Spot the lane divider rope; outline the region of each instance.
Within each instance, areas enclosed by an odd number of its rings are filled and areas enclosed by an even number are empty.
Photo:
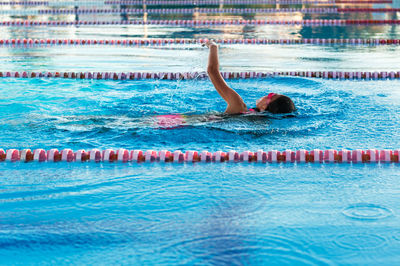
[[[262,4],[390,4],[394,2],[391,0],[325,0],[327,1],[321,0],[222,0],[195,0],[191,1],[185,0],[173,0],[169,1],[161,0],[146,0],[146,5],[213,5],[218,5],[222,4],[227,5],[233,5]],[[106,4],[114,4],[139,5],[143,4],[143,1],[133,0],[114,0],[110,1],[105,1]]]
[[[124,0],[120,1],[116,0],[117,1],[6,1],[0,1],[0,5],[6,6],[10,5],[21,6],[49,6],[53,7],[68,6],[95,6],[118,5],[123,5],[140,6],[144,4],[148,6],[159,5],[166,6],[173,5],[182,6],[219,5],[222,3],[225,5],[240,5],[263,4],[279,4],[288,5],[293,4],[297,5],[302,4],[370,4],[391,4],[392,0],[335,0],[325,0],[327,1],[319,0],[225,0],[222,2],[219,0],[199,0],[195,1],[179,0],[166,1],[160,0],[148,0],[144,2],[143,0]]]
[[[0,10],[0,14],[15,15],[36,15],[59,14],[132,14],[183,14],[204,13],[227,14],[236,14],[267,13],[290,13],[294,12],[311,13],[320,13],[325,14],[338,13],[338,8],[306,8],[302,9],[296,8],[284,8],[280,9],[270,8],[252,8],[236,9],[230,8],[226,9],[210,8],[195,8],[197,9],[184,8],[168,9],[170,8],[156,9],[132,9],[127,9],[61,9],[33,10]]]
[[[280,0],[222,0],[195,0],[191,1],[183,0],[174,1],[146,0],[146,5],[210,5],[212,4],[217,5],[223,4],[226,5],[234,5],[263,4],[318,4],[385,4],[391,4],[392,0],[336,0]],[[122,0],[120,1],[105,1],[106,4],[136,4],[143,3],[142,1],[128,0]]]
[[[400,150],[379,150],[375,149],[363,150],[358,149],[354,150],[332,150],[334,149],[324,150],[316,149],[308,151],[303,149],[295,151],[290,150],[280,151],[275,150],[269,151],[258,150],[257,152],[245,151],[240,153],[234,150],[226,152],[218,151],[212,153],[208,151],[189,151],[183,152],[179,150],[175,151],[161,150],[162,151],[149,150],[148,151],[119,149],[118,150],[108,149],[104,150],[94,149],[87,151],[81,149],[75,152],[70,149],[64,149],[60,151],[57,149],[43,150],[45,149],[25,149],[21,150],[15,149],[9,149],[5,151],[0,148],[0,161],[15,162],[17,161],[28,162],[34,161],[39,162],[102,162],[173,162],[178,163],[189,162],[247,162],[270,163],[347,163],[351,162],[356,163],[399,163],[399,154]]]
[[[0,10],[0,15],[37,15],[60,14],[146,14],[191,14],[195,13],[214,14],[245,14],[278,13],[293,13],[316,14],[327,14],[365,12],[380,13],[399,12],[400,8],[334,8],[323,7],[319,8],[278,8],[280,9],[272,8],[226,8],[222,9],[214,8],[177,8],[171,9],[167,8],[157,9],[133,9],[129,8],[125,9],[52,9],[30,10],[26,9],[22,10]]]
[[[148,20],[146,21],[142,20],[120,21],[29,21],[0,21],[0,26],[20,26],[24,27],[45,26],[82,26],[105,25],[157,25],[180,26],[211,26],[234,25],[290,25],[313,26],[336,26],[359,25],[382,25],[386,24],[391,25],[395,25],[400,24],[400,20],[390,19],[392,20],[373,20],[369,19],[361,20],[358,19],[354,20],[326,19],[294,20],[244,20],[240,19],[238,20]]]
[[[34,46],[70,45],[87,45],[85,46],[96,45],[123,46],[154,46],[173,45],[200,44],[206,43],[206,39],[94,39],[96,40],[90,39],[0,39],[0,46],[25,46],[29,47]],[[274,44],[285,45],[302,44],[325,45],[368,45],[372,46],[383,45],[400,45],[400,39],[329,39],[311,38],[309,39],[219,39],[214,41],[219,44],[223,44],[232,45],[236,44],[255,45],[265,45]]]
[[[182,80],[205,79],[209,78],[206,72],[130,72],[28,72],[24,71],[22,72],[0,72],[0,78],[55,78],[78,79],[116,80],[133,80],[148,79],[171,80]],[[317,78],[343,80],[389,80],[400,79],[400,71],[395,72],[393,71],[389,72],[385,71],[377,72],[365,72],[321,71],[286,71],[282,72],[220,72],[225,79],[245,79],[266,78],[287,76],[296,77]]]

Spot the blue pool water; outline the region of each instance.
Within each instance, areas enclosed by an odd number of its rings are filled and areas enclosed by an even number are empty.
[[[59,164],[37,165],[1,164],[2,191],[0,197],[1,204],[0,263],[5,264],[135,264],[287,264],[311,265],[342,264],[395,264],[399,259],[400,238],[398,209],[399,175],[398,166],[388,165],[296,165],[218,164],[194,165],[150,164],[132,165],[110,164]]]
[[[239,150],[276,149],[301,149],[328,148],[367,149],[372,147],[380,149],[393,149],[399,144],[400,134],[396,127],[400,122],[400,115],[397,110],[400,104],[400,92],[394,89],[399,81],[337,81],[318,79],[294,78],[268,78],[270,79],[238,80],[228,82],[242,96],[249,107],[253,107],[259,97],[271,91],[288,95],[294,100],[297,110],[293,117],[287,118],[271,115],[228,116],[207,122],[205,118],[223,112],[226,105],[208,80],[174,81],[83,81],[56,79],[4,79],[0,86],[1,109],[6,111],[1,114],[2,126],[2,142],[13,148],[61,148],[69,147],[74,149],[105,148],[153,149],[210,150],[210,151],[235,149]],[[188,124],[181,128],[166,130],[157,124],[156,116],[175,113],[188,115]]]
[[[166,264],[237,265],[246,264],[297,265],[374,264],[393,265],[400,261],[399,164],[287,164],[223,163],[219,164],[51,163],[4,163],[0,164],[0,264]],[[211,122],[205,118],[224,112],[225,104],[208,80],[165,81],[155,80],[121,81],[3,78],[0,83],[0,148],[65,148],[80,149],[105,148],[189,150],[215,150],[328,149],[398,149],[400,113],[399,81],[347,81],[283,77],[274,78],[228,81],[229,85],[240,93],[249,107],[253,107],[256,99],[271,91],[291,96],[297,107],[294,117],[285,118],[271,115],[226,116]],[[193,44],[160,47],[84,47],[76,46],[28,47],[0,47],[0,71],[152,71],[156,72],[205,71],[208,51]],[[221,69],[226,71],[326,70],[349,71],[398,71],[398,46],[357,46],[273,45],[263,46],[227,45],[220,48]],[[115,26],[111,29],[106,27],[0,28],[1,38],[86,38],[90,39],[163,38],[399,38],[399,26],[309,27],[263,26],[202,28]],[[188,115],[190,122],[182,128],[166,130],[156,124],[156,116],[175,113]],[[362,14],[360,18],[391,18],[389,14]]]

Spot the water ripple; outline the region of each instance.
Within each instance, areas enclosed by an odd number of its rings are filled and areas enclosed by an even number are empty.
[[[48,233],[34,232],[33,234],[29,233],[25,234],[21,233],[15,234],[0,234],[0,249],[23,249],[27,250],[39,248],[42,250],[55,250],[61,246],[73,246],[77,247],[98,246],[105,246],[129,242],[126,238],[116,234],[101,232],[60,232]]]
[[[257,264],[272,263],[275,265],[287,264],[324,265],[329,265],[329,261],[315,255],[307,252],[302,243],[282,235],[267,235],[256,237],[252,237],[240,235],[215,235],[202,238],[197,238],[185,241],[178,242],[164,249],[163,252],[171,252],[181,254],[185,254],[187,259],[180,261],[181,264],[207,264],[230,265]]]
[[[368,250],[381,247],[385,245],[387,242],[386,238],[383,237],[375,234],[361,233],[363,234],[357,233],[353,233],[355,234],[347,234],[338,236],[334,241],[336,244],[338,246],[345,249],[357,250],[361,251],[362,250]]]
[[[342,212],[345,216],[353,219],[364,220],[377,220],[385,218],[391,216],[393,213],[391,209],[381,206],[373,204],[365,203],[357,203],[359,204],[354,204],[349,206],[342,211]]]

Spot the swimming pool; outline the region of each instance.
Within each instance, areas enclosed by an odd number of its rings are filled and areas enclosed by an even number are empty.
[[[211,163],[157,164],[141,163],[45,163],[0,162],[0,264],[301,264],[395,264],[399,259],[398,251],[400,245],[398,164],[389,163],[369,164]],[[263,94],[271,91],[288,95],[294,100],[297,110],[294,117],[284,118],[277,116],[233,116],[211,121],[193,120],[183,127],[167,130],[154,124],[158,115],[177,114],[199,117],[214,115],[224,110],[224,104],[210,82],[204,79],[180,80],[93,80],[2,78],[0,85],[0,148],[33,149],[110,149],[241,151],[300,149],[398,149],[400,138],[398,127],[400,121],[398,80],[332,80],[298,77],[276,77],[229,80],[229,84],[241,94],[249,107]],[[208,50],[193,44],[138,47],[102,46],[0,46],[1,71],[80,71],[201,72],[205,70]],[[3,39],[34,38],[83,39],[196,38],[214,37],[220,39],[241,38],[299,39],[304,38],[399,38],[398,27],[393,25],[320,27],[285,26],[281,25],[197,27],[136,26],[108,26],[48,27],[0,27]],[[275,45],[221,45],[220,56],[222,71],[397,71],[399,45]],[[322,17],[392,18],[393,14],[364,14],[306,15],[302,19]],[[51,18],[65,20],[71,17],[59,15]],[[93,15],[82,15],[79,19],[90,20]],[[107,15],[103,19],[113,20],[119,16]],[[280,14],[285,19],[291,14]],[[228,19],[236,16],[222,15]],[[261,17],[275,17],[269,14]],[[44,16],[35,19],[48,19]]]

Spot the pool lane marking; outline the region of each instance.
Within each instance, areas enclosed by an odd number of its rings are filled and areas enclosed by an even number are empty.
[[[198,44],[202,44],[206,42],[206,39],[166,39],[161,39],[0,39],[0,47],[5,46],[9,47],[18,46],[32,47],[37,46],[68,45],[80,45],[91,46],[98,45],[121,46],[154,46],[177,45]],[[312,38],[308,39],[257,39],[219,39],[215,40],[218,44],[233,45],[237,44],[254,45],[269,45],[273,44],[286,45],[302,44],[323,45],[367,45],[371,46],[384,45],[400,45],[400,39],[337,39]]]
[[[233,5],[266,4],[285,4],[283,5],[292,4],[355,4],[390,4],[394,2],[391,0],[342,0],[328,0],[324,1],[318,0],[244,0],[246,1],[240,0],[199,0],[195,1],[187,0],[174,0],[170,1],[160,0],[146,0],[146,5],[213,5],[211,4],[218,5],[222,4],[227,5]],[[139,5],[143,4],[143,1],[131,0],[118,0],[116,1],[106,1],[103,3],[110,4],[121,4],[132,5],[136,4]]]
[[[288,26],[290,25],[294,26],[298,25],[305,26],[339,26],[362,25],[396,25],[400,24],[400,20],[396,19],[384,20],[358,19],[351,20],[351,19],[344,20],[338,19],[316,19],[294,20],[256,20],[234,19],[227,19],[225,20],[146,20],[102,21],[40,21],[24,20],[4,21],[0,21],[0,26],[25,27],[48,26],[74,26],[121,25],[157,25],[180,26],[187,26],[191,27],[198,26],[217,26],[230,25],[234,26],[241,25],[284,25]]]
[[[68,162],[138,162],[174,162],[178,163],[189,162],[247,162],[270,163],[372,163],[399,163],[399,154],[400,150],[383,150],[373,149],[363,150],[359,149],[353,150],[337,150],[331,149],[325,150],[315,149],[310,151],[302,149],[295,151],[289,149],[283,151],[273,150],[269,151],[257,150],[256,152],[244,151],[240,153],[234,150],[226,152],[218,151],[212,153],[208,151],[188,151],[184,152],[177,150],[172,152],[165,150],[158,151],[152,150],[127,150],[122,148],[117,150],[109,149],[104,150],[94,149],[89,151],[83,150],[78,150],[75,152],[70,149],[65,149],[61,150],[55,149],[46,150],[42,149],[26,149],[20,150],[16,149],[0,150],[0,162],[4,161],[13,162],[19,161],[26,162],[36,161],[37,162],[57,162],[61,161]]]
[[[225,8],[221,9],[217,8],[179,8],[145,9],[130,8],[120,9],[105,9],[91,8],[69,9],[46,9],[32,10],[28,9],[18,10],[0,10],[0,15],[37,15],[60,14],[140,14],[192,14],[196,13],[209,14],[244,14],[289,13],[318,14],[356,13],[390,13],[399,12],[400,8],[352,8],[318,7],[314,7],[310,8]]]
[[[222,0],[199,0],[195,1],[181,0],[164,1],[160,0],[147,0],[147,2],[135,0],[117,0],[115,1],[44,1],[0,1],[0,5],[31,6],[40,6],[40,5],[53,7],[68,6],[95,6],[118,5],[126,5],[141,6],[145,3],[147,6],[160,5],[166,6],[171,5],[197,6],[204,5],[220,5]],[[392,4],[391,0],[336,0],[319,1],[317,0],[279,0],[281,1],[273,0],[223,0],[223,5],[240,5],[263,4],[285,4],[283,5],[293,4],[297,5],[302,4],[371,4]]]
[[[0,72],[0,78],[54,78],[77,79],[117,80],[136,80],[145,79],[168,80],[182,80],[205,79],[209,78],[206,72],[125,72],[32,72],[22,71],[20,72]],[[400,79],[400,71],[392,71],[368,72],[358,71],[354,72],[332,71],[279,71],[275,72],[220,72],[225,79],[252,79],[278,77],[296,77],[317,78],[341,80],[389,80]]]

